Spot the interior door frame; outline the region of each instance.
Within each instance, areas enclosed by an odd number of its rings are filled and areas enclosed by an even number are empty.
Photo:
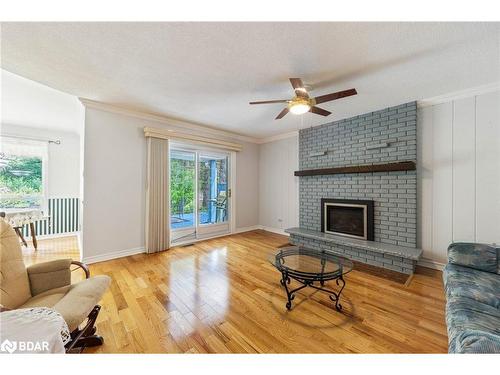
[[[193,243],[207,239],[233,234],[235,230],[236,198],[236,152],[207,146],[199,144],[171,141],[170,147],[170,151],[175,150],[195,153],[195,187],[194,220],[194,225],[195,237],[182,241],[172,243],[172,232],[176,232],[183,229],[171,230],[170,215],[168,219],[169,231],[169,245],[177,246],[189,243]],[[223,233],[217,232],[212,236],[209,234],[201,236],[198,235],[198,229],[200,225],[198,222],[198,192],[199,154],[204,152],[228,156],[228,180],[229,184],[228,191],[230,191],[228,199],[228,212],[229,216],[228,225],[228,231]],[[224,223],[217,223],[213,224],[203,224],[209,227],[227,225]],[[168,202],[170,207],[171,203],[170,192],[170,188]],[[170,175],[170,162],[169,164],[169,177]]]

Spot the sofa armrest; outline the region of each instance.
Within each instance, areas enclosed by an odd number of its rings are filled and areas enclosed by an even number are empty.
[[[455,264],[488,272],[497,272],[498,262],[497,248],[491,245],[474,243],[457,242],[451,244],[448,248],[448,259],[449,263]]]
[[[71,259],[62,259],[35,264],[28,267],[27,268],[32,297],[48,290],[66,286],[71,284],[71,273],[70,266],[72,262]]]

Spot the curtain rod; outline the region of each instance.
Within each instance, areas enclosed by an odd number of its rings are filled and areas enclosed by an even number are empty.
[[[3,137],[14,138],[24,139],[31,140],[44,141],[49,143],[53,143],[58,145],[62,144],[60,140],[54,140],[50,139],[33,137],[16,135],[4,134],[2,134]]]

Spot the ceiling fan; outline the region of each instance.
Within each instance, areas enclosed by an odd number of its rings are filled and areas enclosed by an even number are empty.
[[[309,95],[305,86],[300,78],[289,78],[291,84],[295,91],[295,95],[292,99],[286,100],[275,100],[250,102],[251,105],[258,104],[287,103],[287,107],[282,110],[275,119],[281,119],[289,112],[299,115],[308,112],[324,116],[328,116],[332,113],[316,106],[316,104],[324,103],[330,101],[358,94],[357,93],[356,89],[352,89],[341,91],[312,98]]]

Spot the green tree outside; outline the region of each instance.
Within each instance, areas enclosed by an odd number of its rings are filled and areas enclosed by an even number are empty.
[[[193,213],[194,209],[194,178],[195,170],[194,161],[172,158],[170,167],[171,171],[171,193],[171,206],[172,214]]]
[[[38,207],[41,203],[41,193],[43,192],[42,173],[42,162],[41,158],[33,157],[11,156],[3,156],[3,162],[0,166],[0,208],[21,208]],[[18,195],[18,197],[12,197],[12,195]]]

